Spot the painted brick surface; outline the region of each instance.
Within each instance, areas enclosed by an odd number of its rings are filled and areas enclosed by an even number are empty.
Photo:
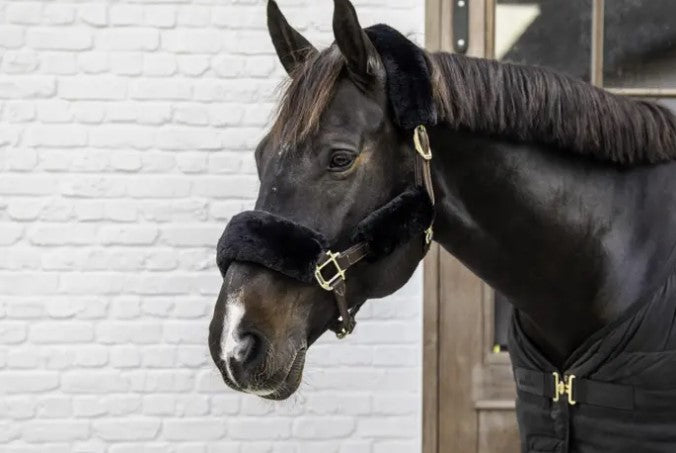
[[[388,299],[369,303],[360,314],[357,333],[342,343],[328,335],[310,350],[304,383],[292,400],[274,404],[227,390],[209,359],[206,343],[208,322],[221,280],[214,264],[215,243],[229,217],[251,206],[258,187],[252,151],[268,124],[283,74],[266,32],[263,0],[63,0],[41,1],[7,0],[0,2],[0,452],[219,453],[355,453],[414,452],[420,450],[421,288],[419,272],[406,288]],[[357,0],[362,25],[388,22],[419,42],[422,38],[423,2],[418,0]],[[290,21],[320,47],[331,42],[331,0],[279,0]]]

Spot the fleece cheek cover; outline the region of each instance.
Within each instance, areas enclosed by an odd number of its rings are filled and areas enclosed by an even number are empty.
[[[423,187],[417,186],[406,190],[387,204],[370,214],[359,223],[352,237],[353,243],[364,242],[369,243],[369,261],[374,261],[390,254],[399,246],[404,244],[412,238],[422,233],[431,225],[434,215],[434,209],[429,197]]]

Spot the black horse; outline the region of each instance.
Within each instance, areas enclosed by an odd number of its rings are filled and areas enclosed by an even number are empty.
[[[427,127],[433,151],[432,178],[436,199],[434,239],[492,286],[507,296],[515,308],[510,344],[518,390],[517,409],[524,451],[589,452],[611,451],[676,452],[676,282],[674,278],[676,238],[676,117],[654,103],[618,97],[575,79],[542,69],[418,50],[422,63],[406,60],[410,49],[401,47],[402,36],[384,26],[363,30],[349,0],[335,0],[334,25],[335,44],[320,53],[285,21],[273,0],[268,3],[268,24],[274,46],[290,77],[274,126],[255,151],[261,186],[255,208],[319,232],[333,243],[342,243],[359,222],[405,189],[417,174],[411,132],[396,114],[405,106],[416,116],[432,118]],[[302,283],[257,264],[237,260],[227,268],[211,324],[209,344],[212,356],[229,387],[273,399],[287,399],[300,384],[306,349],[333,324],[338,313],[333,296],[316,285]],[[377,260],[364,260],[348,271],[346,300],[352,308],[395,291],[408,280],[425,252],[417,236]],[[382,31],[398,39],[383,42]],[[424,91],[432,101],[421,106]]]

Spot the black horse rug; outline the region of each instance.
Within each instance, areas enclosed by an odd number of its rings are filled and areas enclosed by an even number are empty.
[[[596,453],[600,452],[663,453],[676,451],[676,384],[669,378],[676,367],[676,283],[672,276],[663,288],[647,300],[637,304],[616,321],[608,325],[588,339],[568,360],[563,371],[556,369],[539,351],[522,330],[519,311],[515,310],[510,333],[509,349],[517,384],[517,414],[523,449],[526,453]]]

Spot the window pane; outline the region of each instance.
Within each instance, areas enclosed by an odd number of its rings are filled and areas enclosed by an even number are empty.
[[[604,85],[617,88],[622,87],[655,88],[676,87],[676,0],[606,0],[604,15]]]
[[[592,9],[591,0],[497,0],[495,16],[495,57],[499,60],[527,64],[546,66],[585,80],[590,80],[591,52],[591,17]]]

